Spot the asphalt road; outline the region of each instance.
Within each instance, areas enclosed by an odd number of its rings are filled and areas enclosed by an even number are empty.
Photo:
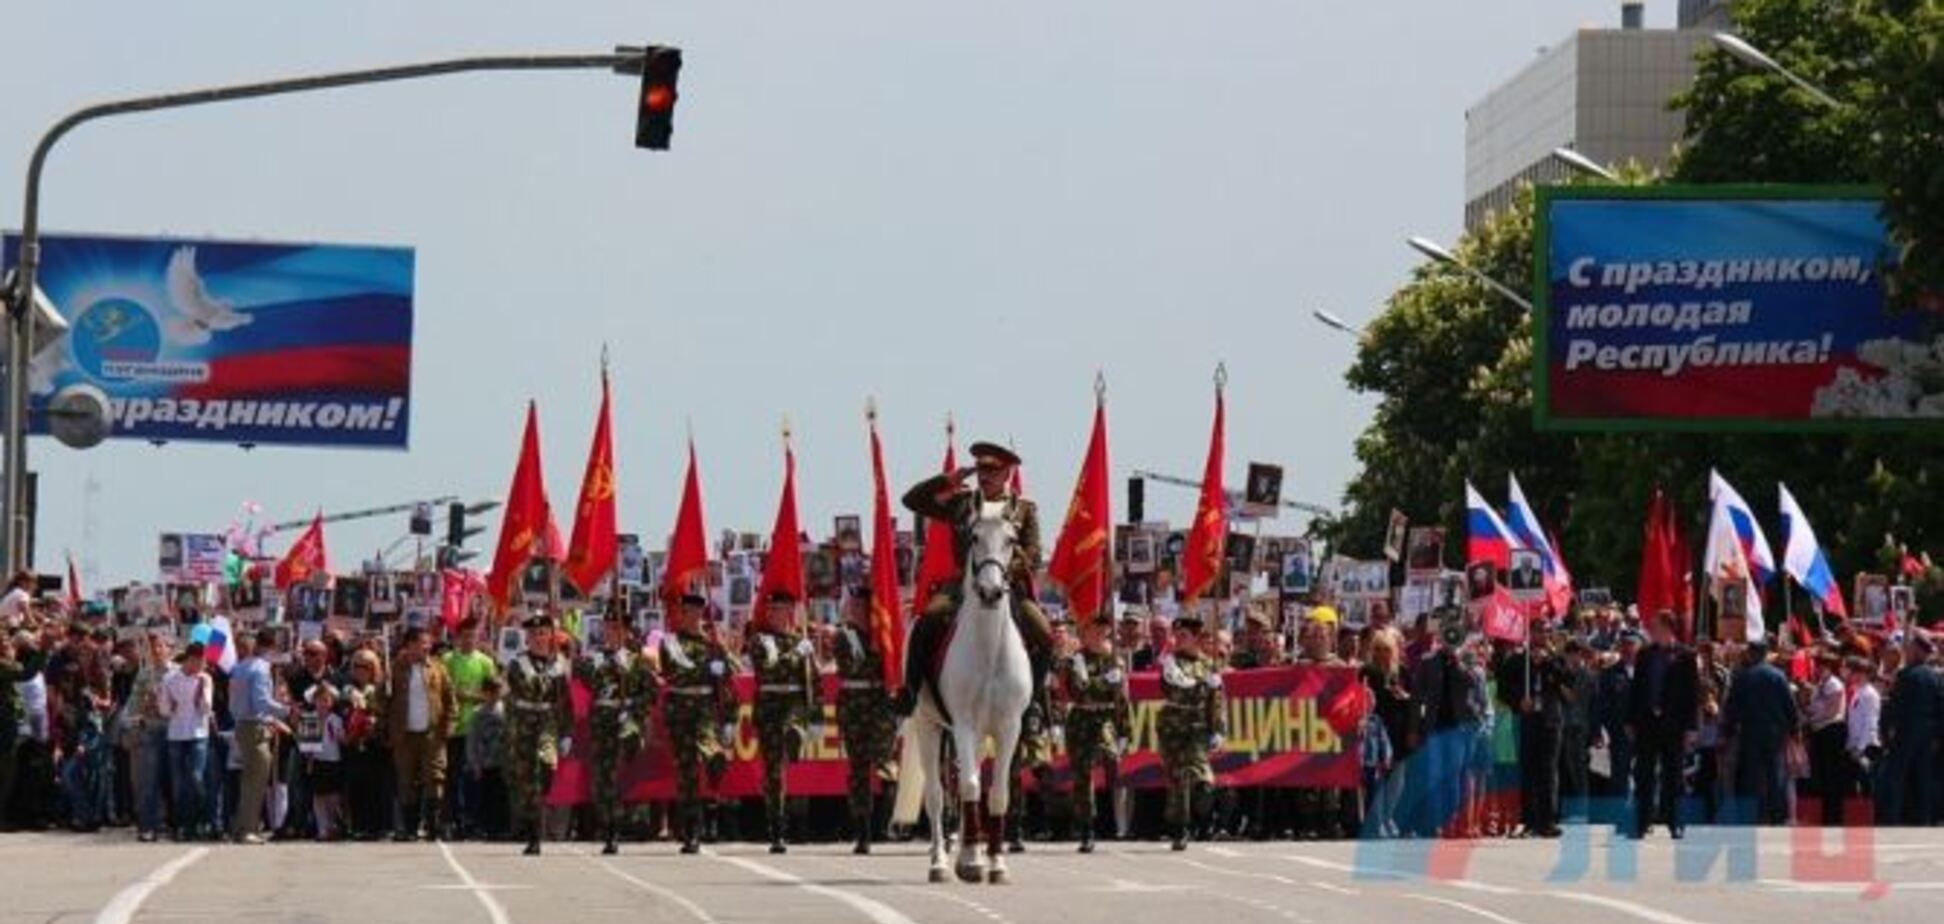
[[[1206,924],[1431,921],[1508,924],[1690,924],[1730,922],[1933,920],[1944,883],[1944,830],[1884,830],[1867,839],[1867,851],[1811,871],[1786,830],[1763,830],[1755,841],[1710,842],[1718,833],[1696,828],[1678,848],[1664,838],[1615,847],[1601,832],[1579,842],[1495,841],[1378,848],[1349,843],[1214,844],[1172,854],[1163,844],[1104,844],[1093,856],[1078,856],[1069,845],[1035,845],[1011,859],[1013,882],[1005,886],[927,885],[922,848],[899,843],[860,859],[840,845],[803,846],[775,858],[756,845],[728,845],[683,858],[667,843],[625,845],[619,858],[602,858],[587,844],[551,844],[541,859],[523,858],[512,844],[395,844],[230,846],[141,845],[121,835],[17,835],[0,837],[0,924],[143,921],[547,924],[608,922],[690,924],[779,921],[885,924],[1104,924],[1146,919]]]

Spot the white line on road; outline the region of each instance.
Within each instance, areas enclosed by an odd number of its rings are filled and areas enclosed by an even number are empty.
[[[95,924],[126,924],[131,921],[149,895],[167,884],[183,871],[210,853],[210,847],[197,847],[155,869],[140,880],[120,890],[94,918]]]
[[[1462,902],[1437,896],[1417,893],[1407,893],[1406,897],[1425,902],[1438,904],[1464,911],[1501,924],[1522,924],[1520,922],[1492,911]]]
[[[898,891],[949,902],[961,906],[978,915],[999,924],[1012,924],[1011,920],[1001,913],[980,902],[962,897],[947,889],[935,888],[923,889],[875,875],[858,866],[842,862],[836,858],[812,855],[811,859],[828,862],[849,874],[865,880],[890,886]]]
[[[1608,896],[1564,890],[1552,890],[1543,894],[1606,907],[1655,924],[1697,924],[1690,919],[1633,902]]]
[[[1521,891],[1515,888],[1500,886],[1469,879],[1433,877],[1398,870],[1365,868],[1302,855],[1287,855],[1285,859],[1318,868],[1386,880],[1421,880],[1466,890],[1495,895],[1518,895]]]
[[[717,924],[716,920],[703,908],[689,899],[667,888],[631,875],[607,860],[597,858],[582,851],[574,850],[572,854],[579,856],[616,877],[642,890],[679,905],[702,924]]]
[[[1353,896],[1361,894],[1358,890],[1340,886],[1319,880],[1310,880],[1308,884],[1321,890],[1328,891],[1347,896]]]
[[[448,845],[442,841],[437,844],[444,859],[486,911],[492,924],[510,924],[510,919],[506,911],[496,897],[491,894],[488,888],[484,887],[459,863]]]
[[[1351,889],[1320,881],[1300,882],[1294,879],[1276,874],[1227,869],[1203,863],[1183,857],[1180,862],[1194,868],[1222,875],[1263,880],[1289,886],[1309,885],[1318,889],[1348,896],[1360,894],[1357,890]]]
[[[895,909],[876,900],[845,890],[813,883],[795,875],[745,858],[719,854],[710,849],[706,855],[772,880],[791,884],[810,892],[848,905],[865,914],[877,924],[917,924],[913,920]]]

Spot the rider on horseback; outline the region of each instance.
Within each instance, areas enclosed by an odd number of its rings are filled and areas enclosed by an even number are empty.
[[[962,601],[962,572],[971,539],[973,504],[1006,502],[1006,515],[1014,524],[1018,539],[1010,569],[1014,620],[1024,641],[1032,664],[1036,694],[1051,656],[1052,636],[1048,622],[1032,591],[1033,577],[1041,562],[1041,540],[1036,504],[1010,492],[1011,475],[1021,459],[1014,451],[995,444],[980,442],[969,448],[976,465],[929,478],[910,489],[901,500],[907,509],[918,515],[953,525],[956,571],[952,580],[942,582],[915,620],[909,634],[904,676],[906,681],[896,704],[900,715],[909,715],[916,706],[918,689],[933,670],[939,648]],[[976,473],[977,490],[958,486]]]

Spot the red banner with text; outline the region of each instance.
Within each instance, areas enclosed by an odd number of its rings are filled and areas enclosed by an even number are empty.
[[[1355,788],[1360,782],[1360,727],[1370,699],[1354,668],[1299,666],[1226,672],[1228,728],[1224,749],[1212,759],[1221,786]],[[833,797],[845,793],[846,761],[835,717],[837,678],[826,676],[822,736],[806,744],[805,755],[786,770],[786,789],[791,795]],[[1161,701],[1158,674],[1149,671],[1129,678],[1133,710],[1129,755],[1121,761],[1121,783],[1134,788],[1158,788],[1166,785],[1157,749]],[[761,760],[751,706],[753,681],[739,675],[734,756],[717,794],[731,799],[761,795]],[[658,715],[646,748],[622,769],[627,801],[671,800],[675,783],[668,743]],[[575,684],[575,746],[570,756],[561,760],[548,798],[552,805],[573,805],[589,798],[587,692]],[[1070,788],[1065,751],[1056,745],[1048,783],[1059,792]],[[1029,773],[1025,785],[1037,785]]]

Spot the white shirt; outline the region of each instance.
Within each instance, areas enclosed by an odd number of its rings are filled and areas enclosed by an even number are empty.
[[[430,716],[430,706],[425,682],[424,665],[415,663],[410,669],[407,684],[407,703],[406,730],[410,733],[422,733],[429,730]]]
[[[1831,673],[1818,687],[1810,702],[1808,710],[1808,724],[1813,732],[1844,721],[1844,702],[1846,698],[1846,689],[1840,678]]]
[[[31,598],[27,591],[19,588],[13,588],[0,597],[0,621],[9,626],[18,625],[28,614]]]
[[[1849,707],[1847,721],[1847,750],[1854,755],[1860,755],[1868,748],[1880,744],[1878,729],[1881,705],[1881,696],[1874,684],[1864,683],[1858,690]]]
[[[16,690],[23,707],[23,719],[19,726],[19,733],[23,738],[46,742],[50,737],[46,675],[44,671],[29,680],[16,683]]]
[[[163,680],[160,707],[163,714],[168,717],[168,741],[188,741],[205,739],[209,736],[213,689],[213,679],[206,673],[191,675],[178,669],[171,671]]]

